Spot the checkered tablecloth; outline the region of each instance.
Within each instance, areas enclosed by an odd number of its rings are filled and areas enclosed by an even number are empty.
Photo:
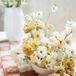
[[[0,43],[0,76],[28,76],[27,74],[26,71],[28,71],[32,69],[28,68],[28,65],[26,63],[19,65],[13,60],[11,56],[11,52],[10,47],[8,43]],[[33,76],[37,76],[37,74],[34,75],[34,73],[30,71],[30,75],[29,76]]]

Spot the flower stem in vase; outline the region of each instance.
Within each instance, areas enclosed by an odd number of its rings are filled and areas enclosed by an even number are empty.
[[[16,0],[17,4],[16,7],[19,7],[21,4],[21,0]]]

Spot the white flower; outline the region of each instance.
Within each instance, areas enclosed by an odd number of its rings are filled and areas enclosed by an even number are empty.
[[[35,23],[40,23],[40,20],[36,18],[35,20],[34,18]]]
[[[54,70],[54,65],[55,67],[56,62],[52,59],[50,63],[46,65],[47,69],[50,70]]]
[[[70,25],[66,24],[64,33],[65,35],[65,41],[69,43],[72,41],[72,35],[73,35],[72,31],[72,27]]]
[[[50,37],[49,39],[49,43],[47,43],[51,46],[55,46],[57,43],[57,39],[54,37]]]
[[[18,57],[19,58],[22,60],[26,59],[25,58],[25,55],[23,54],[19,54]]]
[[[49,55],[47,55],[46,59],[49,63],[51,60],[51,56]]]
[[[36,17],[41,18],[43,15],[44,14],[40,11],[37,11],[36,13]]]
[[[66,27],[67,26],[71,27],[73,25],[74,21],[70,20],[69,19],[66,23]]]
[[[36,17],[36,13],[34,12],[33,12],[29,15],[34,18]]]
[[[41,18],[43,14],[42,13],[41,11],[36,11],[38,12],[33,12],[30,14],[34,20],[37,19]]]
[[[33,55],[32,53],[31,57],[30,55],[31,62],[35,64],[36,62],[39,66],[41,62],[41,61],[37,54],[36,50]]]
[[[70,29],[71,29],[74,36],[76,35],[76,22],[75,22],[71,20],[72,21],[67,21],[66,26],[67,27],[69,28],[66,30],[70,31]]]
[[[72,57],[76,59],[76,47],[75,43],[71,43],[70,45],[66,45],[65,49],[66,47],[65,55],[69,56],[67,57]]]
[[[27,15],[25,16],[26,22],[31,22],[32,20],[31,16],[29,15]]]
[[[39,46],[37,49],[37,53],[40,58],[45,58],[43,57],[47,56],[47,48],[43,46]]]
[[[47,37],[43,36],[41,36],[41,40],[40,40],[42,44],[46,45],[44,44],[48,43],[48,41],[49,41]]]
[[[69,48],[71,51],[72,49],[72,55],[76,60],[76,45],[73,41]]]
[[[52,35],[58,39],[60,39],[62,37],[60,33],[56,31],[55,32],[54,31]]]
[[[70,34],[72,30],[71,27],[66,26],[65,29],[65,31],[66,35]]]
[[[55,4],[54,3],[51,7],[51,9],[52,13],[56,12],[58,9],[57,5]]]
[[[56,52],[51,52],[50,57],[51,55],[51,60],[56,60],[58,56]]]
[[[61,59],[63,59],[65,55],[64,51],[60,50],[58,50],[57,53],[57,59],[61,61],[63,60]]]

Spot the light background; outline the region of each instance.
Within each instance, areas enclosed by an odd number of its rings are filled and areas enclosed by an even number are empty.
[[[62,30],[63,29],[65,24],[67,20],[72,20],[76,21],[76,0],[29,0],[29,3],[26,5],[22,7],[24,8],[22,8],[25,15],[31,12],[38,11],[39,10],[43,12],[43,21],[47,21],[46,20],[47,17],[52,4],[56,4],[58,6],[58,10],[54,13],[51,12],[51,15],[49,19],[49,22],[55,25],[58,30]],[[1,5],[0,7],[0,31],[2,31],[4,26],[3,23],[4,13],[4,9]]]

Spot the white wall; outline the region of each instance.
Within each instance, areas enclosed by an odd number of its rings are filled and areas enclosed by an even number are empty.
[[[28,8],[24,10],[26,14],[27,13],[28,13],[32,11],[36,11],[40,10],[43,11],[44,16],[43,19],[45,22],[47,17],[52,4],[54,3],[57,4],[58,8],[58,10],[54,13],[51,12],[51,16],[50,17],[49,22],[53,23],[58,29],[62,29],[64,27],[65,23],[67,20],[71,20],[71,19],[76,21],[76,0],[30,0],[30,3],[25,7]]]

